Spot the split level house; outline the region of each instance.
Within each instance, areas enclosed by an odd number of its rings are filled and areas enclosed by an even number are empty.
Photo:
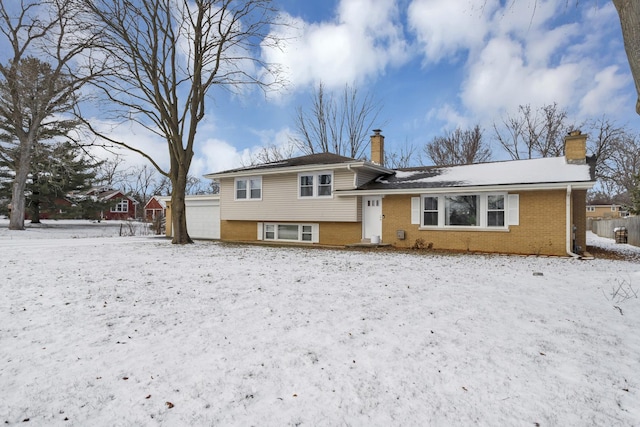
[[[371,161],[358,160],[328,153],[314,154],[271,163],[213,173],[205,176],[219,182],[219,234],[221,240],[251,242],[289,242],[324,245],[346,245],[362,242],[387,244],[400,248],[419,246],[445,250],[565,256],[577,256],[586,250],[586,191],[594,185],[594,160],[586,156],[586,136],[577,130],[565,138],[565,153],[563,157],[493,162],[458,166],[435,166],[393,170],[384,166],[384,136],[377,129],[371,137]]]

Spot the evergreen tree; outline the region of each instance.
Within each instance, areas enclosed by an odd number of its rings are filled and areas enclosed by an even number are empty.
[[[33,223],[40,223],[41,212],[59,213],[55,216],[75,218],[91,218],[96,211],[101,209],[92,199],[81,196],[83,192],[89,189],[96,175],[97,167],[101,164],[84,155],[79,147],[69,142],[46,143],[38,142],[34,147],[25,194],[27,206]],[[11,197],[11,190],[14,173],[15,156],[17,152],[17,144],[6,143],[0,153],[0,200],[6,201],[3,205],[6,211],[7,202]]]
[[[31,179],[27,186],[27,203],[31,214],[32,222],[39,222],[41,211],[56,212],[61,210],[63,216],[71,217],[84,216],[88,213],[86,207],[90,200],[72,200],[74,194],[80,194],[89,189],[96,175],[97,163],[85,157],[78,147],[68,142],[61,142],[53,145],[37,144],[31,167]]]

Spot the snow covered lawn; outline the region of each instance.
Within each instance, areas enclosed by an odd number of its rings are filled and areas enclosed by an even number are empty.
[[[334,425],[581,425],[640,426],[640,299],[627,297],[640,289],[640,249],[591,236],[590,244],[625,250],[632,257],[627,261],[574,259],[266,247],[201,242],[178,248],[165,239],[149,236],[117,237],[120,228],[111,224],[67,224],[10,232],[0,220],[0,424],[49,426]]]

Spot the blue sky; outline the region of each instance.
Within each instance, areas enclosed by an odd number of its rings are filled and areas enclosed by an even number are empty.
[[[201,134],[202,142],[192,171],[197,174],[238,167],[242,157],[266,144],[286,144],[291,131],[296,107],[307,105],[312,89],[322,80],[328,88],[339,89],[348,83],[356,86],[362,92],[370,92],[382,105],[379,123],[386,138],[387,150],[393,150],[408,142],[420,148],[434,137],[458,126],[465,128],[480,124],[487,140],[492,140],[492,124],[526,103],[536,107],[556,102],[578,122],[604,115],[634,129],[640,121],[634,112],[635,101],[634,88],[625,55],[616,11],[611,1],[593,0],[577,2],[532,0],[505,1],[489,0],[344,0],[318,1],[278,0],[277,4],[295,26],[284,34],[292,40],[283,52],[263,52],[264,58],[284,64],[290,85],[286,91],[266,98],[256,91],[241,99],[217,91]],[[494,149],[494,158],[505,157],[498,149]]]
[[[617,13],[609,0],[407,0],[273,0],[285,18],[295,25],[272,29],[289,40],[283,51],[265,50],[256,53],[266,60],[283,64],[289,84],[285,91],[266,96],[256,89],[240,97],[219,89],[212,91],[205,118],[200,127],[191,173],[196,176],[239,166],[264,145],[286,145],[293,128],[296,107],[308,105],[312,91],[321,80],[328,89],[340,90],[346,83],[355,86],[362,93],[370,93],[383,106],[376,127],[382,128],[387,150],[395,150],[407,143],[422,147],[433,138],[457,127],[468,128],[478,124],[484,129],[487,142],[493,139],[492,125],[506,115],[515,113],[519,105],[529,104],[534,108],[556,102],[577,122],[604,115],[636,131],[640,120],[635,114],[635,92],[624,50]],[[163,165],[168,164],[166,142],[143,133],[132,125],[120,127],[114,134],[147,151]],[[137,155],[129,153],[128,162],[142,164],[147,162]],[[494,158],[504,158],[504,154],[495,147]]]

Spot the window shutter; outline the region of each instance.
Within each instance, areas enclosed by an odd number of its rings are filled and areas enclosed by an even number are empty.
[[[312,243],[319,243],[319,224],[312,224]]]
[[[258,222],[257,225],[257,240],[263,240],[264,233],[263,232],[263,224],[262,222]]]
[[[420,224],[420,197],[412,197],[411,200],[411,224]]]
[[[519,225],[519,194],[508,194],[508,225]]]

